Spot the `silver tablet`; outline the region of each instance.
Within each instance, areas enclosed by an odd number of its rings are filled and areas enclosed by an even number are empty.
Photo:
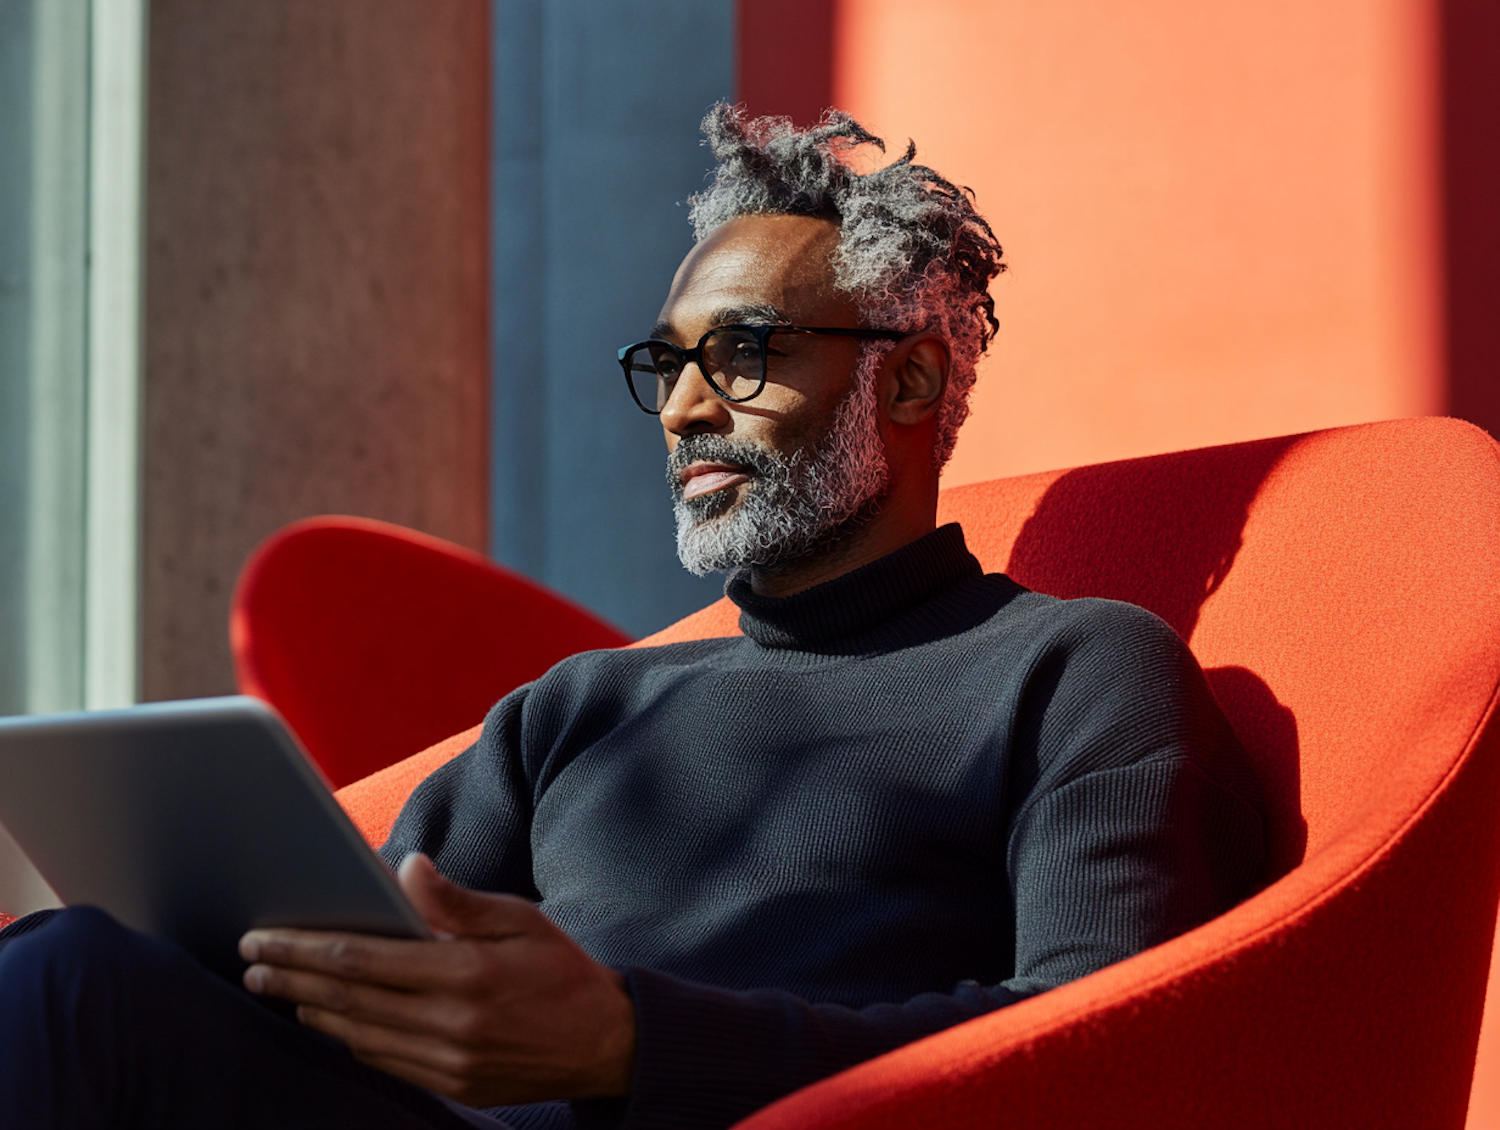
[[[170,938],[213,969],[237,980],[243,965],[236,954],[239,935],[253,926],[293,926],[418,938],[429,934],[380,858],[370,850],[290,731],[269,706],[246,696],[149,704],[123,710],[0,718],[0,821],[65,904],[90,904],[103,908],[127,926]]]

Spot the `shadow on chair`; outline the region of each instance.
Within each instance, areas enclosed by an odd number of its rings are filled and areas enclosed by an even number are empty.
[[[1234,460],[1224,459],[1224,449],[1204,449],[1139,460],[1085,467],[1065,472],[1049,486],[1017,536],[1005,568],[1012,577],[1031,588],[1060,597],[1102,596],[1143,606],[1162,618],[1187,642],[1192,639],[1203,603],[1221,586],[1241,548],[1241,534],[1251,506],[1266,477],[1295,440],[1293,436],[1236,445]]]

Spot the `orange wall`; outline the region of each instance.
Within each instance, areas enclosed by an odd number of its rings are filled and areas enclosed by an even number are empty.
[[[923,0],[803,2],[832,15],[831,71],[824,90],[895,146],[912,136],[924,161],[973,189],[1005,246],[1011,269],[994,287],[1002,327],[975,395],[973,412],[945,480],[948,485],[1026,471],[1444,409],[1433,17],[1427,0],[1271,0],[1207,3],[1202,0]],[[753,110],[784,110],[748,65],[743,46],[741,89]]]
[[[1425,3],[1402,0],[1268,0],[1232,4],[1185,0],[1016,0],[847,0],[838,6],[833,98],[893,143],[915,137],[922,159],[975,190],[1013,265],[994,289],[1003,326],[975,395],[974,410],[946,478],[948,483],[1442,409],[1431,25]]]

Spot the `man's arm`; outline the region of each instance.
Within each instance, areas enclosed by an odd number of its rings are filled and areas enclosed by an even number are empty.
[[[426,854],[449,880],[473,890],[510,893],[537,902],[530,842],[532,803],[521,739],[522,716],[534,684],[527,684],[509,693],[490,710],[477,743],[423,780],[408,798],[379,854],[393,870],[411,853]]]
[[[1224,795],[1206,786],[1191,762],[1148,760],[1135,767],[1098,770],[1058,790],[1023,816],[1012,839],[1019,916],[1030,926],[1019,940],[1017,977],[996,986],[965,983],[950,991],[861,1008],[813,1003],[781,990],[732,991],[637,968],[623,975],[596,963],[525,899],[464,890],[441,878],[422,855],[402,866],[400,882],[440,940],[425,942],[289,930],[252,930],[242,945],[250,990],[295,1001],[302,1023],[345,1041],[361,1060],[436,1092],[475,1106],[629,1096],[629,1126],[724,1127],[779,1097],[859,1062],[1010,1004],[1162,940],[1228,905],[1203,880],[1209,859],[1177,830],[1224,819]],[[1123,797],[1133,798],[1114,819],[1096,819]]]

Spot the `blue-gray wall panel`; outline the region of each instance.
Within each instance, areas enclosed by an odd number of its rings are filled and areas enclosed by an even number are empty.
[[[709,104],[733,93],[731,0],[548,0],[498,0],[496,8],[495,222],[495,392],[493,552],[499,559],[547,582],[637,635],[654,630],[718,597],[723,580],[687,575],[674,555],[660,427],[631,404],[613,358],[617,346],[645,335],[657,313],[676,265],[692,244],[683,201],[703,185],[710,160],[699,144],[698,123]]]

